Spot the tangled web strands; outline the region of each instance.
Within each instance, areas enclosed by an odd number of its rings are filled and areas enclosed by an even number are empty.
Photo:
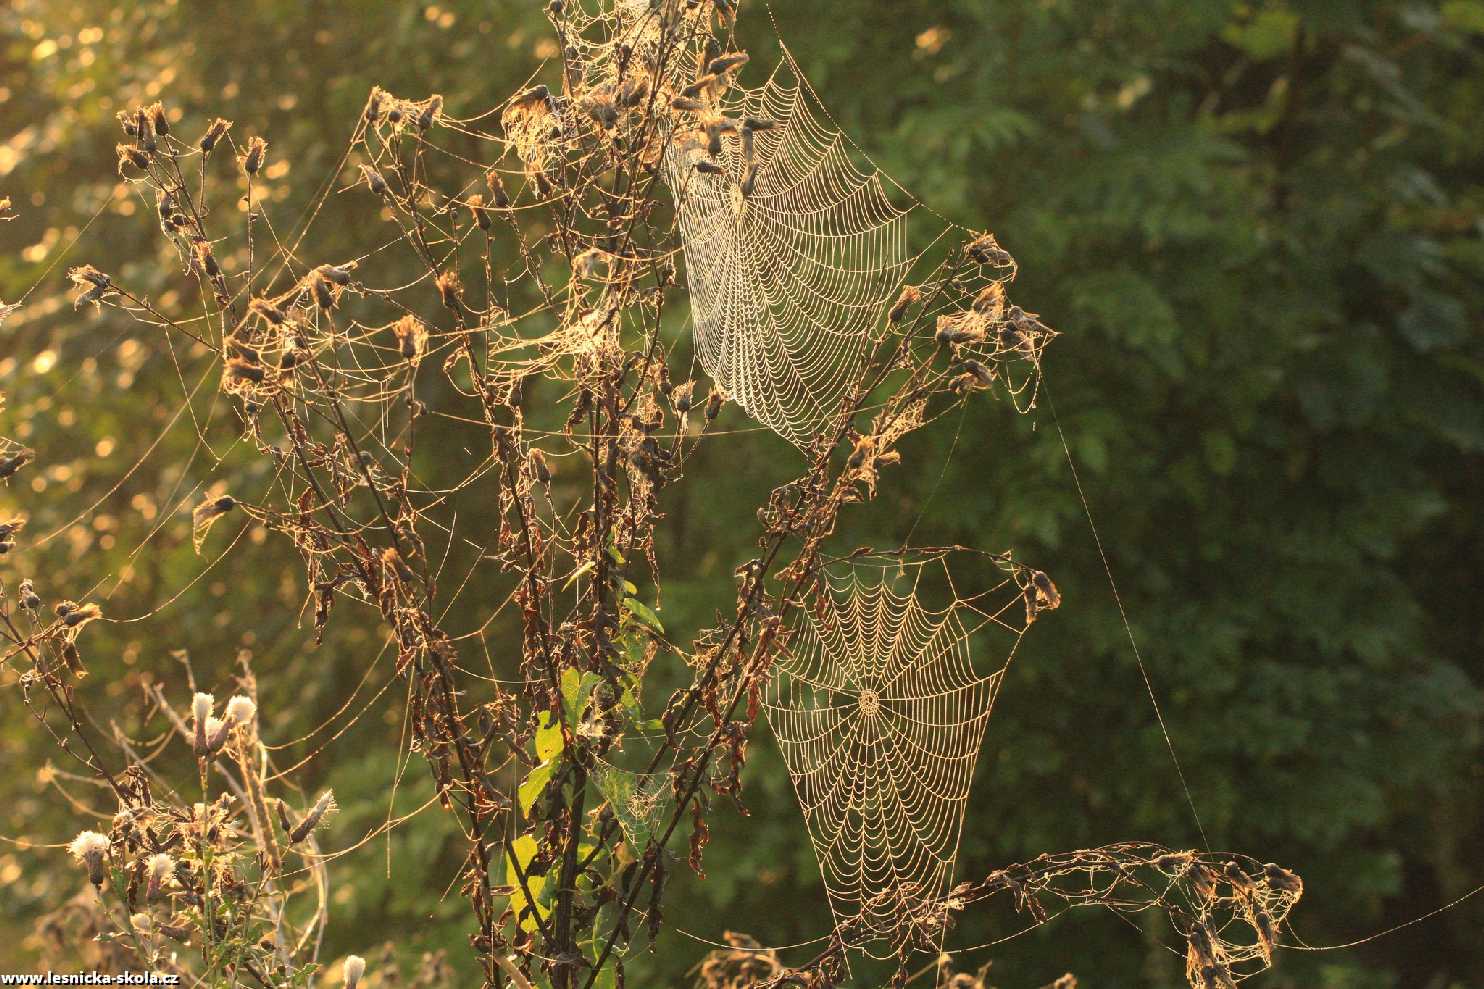
[[[881,567],[852,568],[828,577],[808,616],[802,619],[766,693],[764,706],[803,810],[842,942],[878,957],[891,957],[905,947],[938,948],[944,926],[921,906],[940,900],[952,875],[974,766],[1005,665],[987,678],[976,674],[970,657],[969,638],[984,627],[995,627],[1011,637],[1011,656],[1025,628],[1014,623],[1023,595],[1012,578],[978,600],[1006,597],[997,609],[957,600],[940,611],[924,606],[917,593],[924,567],[915,564],[907,575]]]
[[[851,160],[844,135],[828,127],[791,60],[785,60],[761,88],[732,87],[711,107],[711,119],[769,121],[770,129],[731,131],[718,148],[701,131],[676,134],[664,161],[665,177],[677,200],[699,360],[706,371],[747,412],[796,445],[804,446],[834,419],[843,401],[859,386],[862,369],[882,335],[886,312],[918,258],[908,256],[907,217],[913,207],[898,208],[889,197],[880,172],[862,172]],[[722,169],[709,175],[695,166],[710,160]]]

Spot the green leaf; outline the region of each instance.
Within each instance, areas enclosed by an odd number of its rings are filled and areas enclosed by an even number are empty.
[[[541,762],[547,762],[562,752],[565,746],[561,723],[552,717],[549,712],[543,712],[541,717],[542,723],[538,729],[535,738],[535,750],[536,758]]]
[[[551,760],[543,763],[530,771],[518,789],[518,800],[522,814],[529,814],[531,807],[545,789],[551,778],[556,765],[556,760]]]
[[[655,612],[636,598],[629,597],[624,599],[623,603],[629,612],[658,634],[663,635],[664,629]]]

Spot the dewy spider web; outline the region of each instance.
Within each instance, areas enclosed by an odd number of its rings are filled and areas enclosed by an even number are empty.
[[[894,206],[878,172],[861,172],[850,159],[844,134],[823,125],[802,82],[786,60],[759,89],[732,88],[713,109],[733,119],[767,121],[772,127],[729,136],[715,156],[696,132],[677,136],[665,158],[665,177],[677,198],[694,322],[696,351],[703,368],[747,412],[796,445],[805,446],[834,418],[842,402],[858,384],[861,370],[881,332],[884,313],[916,260],[907,253],[906,219],[911,209]],[[695,166],[708,159],[723,168],[720,174],[699,173]]]
[[[1014,575],[974,600],[955,599],[939,611],[924,604],[917,593],[927,563],[944,560],[939,554],[924,562],[855,563],[827,576],[808,615],[802,619],[766,693],[764,709],[781,749],[813,842],[841,942],[877,957],[890,957],[905,947],[937,948],[943,931],[918,906],[939,900],[952,877],[971,780],[990,712],[1004,671],[1025,629],[1017,620],[1029,581],[1008,559],[1001,562]],[[971,636],[991,626],[1012,638],[1002,665],[987,677],[975,672],[969,646]]]

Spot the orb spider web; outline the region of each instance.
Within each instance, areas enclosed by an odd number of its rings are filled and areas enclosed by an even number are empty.
[[[696,131],[676,134],[664,159],[664,175],[676,197],[692,308],[696,354],[703,368],[745,411],[797,446],[805,446],[836,416],[841,403],[859,383],[860,372],[883,331],[883,315],[918,258],[908,255],[906,219],[916,205],[894,205],[879,171],[861,171],[850,158],[846,135],[822,122],[828,113],[816,106],[790,59],[783,61],[763,86],[751,89],[733,85],[702,119],[762,122],[764,130],[744,126],[711,148]],[[720,167],[714,174],[696,169],[708,162]]]
[[[943,931],[921,908],[940,899],[952,878],[972,777],[986,727],[1003,674],[1037,609],[1056,606],[1036,591],[1035,573],[1003,556],[994,558],[1005,578],[989,591],[966,598],[955,593],[943,551],[915,560],[860,557],[826,571],[808,615],[799,622],[764,696],[764,708],[800,803],[842,944],[879,958],[892,957],[908,947],[937,948]],[[969,643],[982,631],[996,631],[1010,640],[1002,663],[986,677],[975,670]],[[952,599],[940,609],[926,604],[918,592],[928,570],[940,570]]]

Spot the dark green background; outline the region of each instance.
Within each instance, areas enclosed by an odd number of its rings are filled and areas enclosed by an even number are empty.
[[[1243,3],[1210,0],[837,0],[777,4],[780,29],[841,124],[901,183],[957,222],[994,229],[1022,263],[1016,298],[1065,332],[1048,357],[1048,382],[1211,843],[1295,867],[1308,883],[1294,925],[1310,945],[1347,942],[1422,914],[1484,882],[1480,629],[1484,478],[1484,1]],[[284,231],[328,176],[371,84],[414,99],[438,90],[457,116],[489,107],[525,78],[547,33],[536,2],[375,3],[14,0],[0,15],[0,191],[13,197],[19,219],[0,225],[0,301],[27,290],[113,185],[114,110],[155,97],[182,108],[188,137],[219,113],[293,167],[270,183],[271,213]],[[1025,419],[985,400],[910,441],[878,504],[851,516],[844,541],[895,544],[921,511],[915,541],[1014,549],[1055,576],[1066,603],[1029,636],[992,719],[963,844],[962,875],[1046,852],[1130,838],[1191,845],[1196,835],[1068,472],[1048,402]],[[0,429],[41,451],[40,467],[0,493],[0,515],[24,508],[37,538],[103,499],[72,531],[0,561],[55,596],[81,596],[102,573],[117,574],[179,485],[260,476],[262,465],[236,455],[214,468],[185,424],[112,493],[181,403],[181,382],[158,340],[112,317],[71,310],[61,266],[0,332],[0,388],[11,395]],[[185,694],[170,649],[187,648],[206,683],[227,684],[238,647],[252,648],[262,684],[266,736],[291,740],[333,712],[373,658],[380,639],[350,622],[316,651],[296,623],[301,592],[283,546],[250,540],[154,620],[90,632],[88,703],[105,718],[138,719],[145,672]],[[814,866],[777,758],[762,740],[748,782],[749,819],[718,811],[705,881],[680,884],[668,916],[706,938],[734,928],[780,944],[818,935],[827,923]],[[457,961],[465,907],[443,893],[457,856],[443,820],[428,813],[397,832],[364,848],[337,863],[329,958],[393,941],[405,966],[440,945]],[[750,555],[752,508],[796,456],[771,435],[748,434],[703,452],[667,530],[667,625],[692,630],[728,601],[731,568]],[[1441,989],[1484,985],[1484,896],[1426,923],[1348,951],[1285,954],[1258,986]],[[1181,985],[1178,960],[1160,947],[1163,933],[1090,912],[968,959],[1006,989],[1032,989],[1071,969],[1090,987]],[[396,690],[297,776],[306,788],[334,785],[345,808],[331,836],[347,842],[385,816],[401,714]],[[0,703],[0,834],[57,842],[86,823],[37,778],[45,752],[8,673]],[[0,844],[0,969],[36,963],[32,925],[79,887],[56,852],[25,852]],[[121,216],[118,197],[72,252],[158,295],[183,284],[143,206]],[[113,617],[148,611],[200,572],[181,516],[164,528],[105,607]],[[331,200],[310,242],[323,258],[340,258],[383,232],[342,196]],[[634,986],[680,979],[704,948],[672,933]],[[756,81],[777,45],[760,0],[742,11]],[[954,943],[984,943],[1021,926],[1008,910],[967,917]],[[399,808],[427,795],[416,764],[403,781]],[[67,792],[109,811],[104,795],[64,779]],[[320,739],[278,754],[285,765],[311,753]]]

